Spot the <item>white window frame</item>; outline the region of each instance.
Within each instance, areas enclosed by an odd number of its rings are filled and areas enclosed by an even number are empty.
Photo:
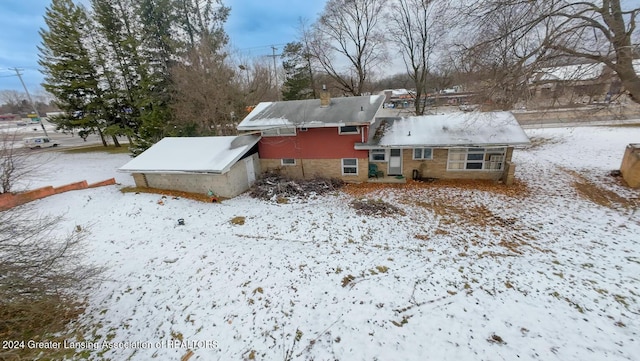
[[[503,171],[506,158],[507,148],[503,147],[494,147],[492,148],[453,148],[448,150],[447,169],[449,171]],[[481,168],[468,168],[471,166],[476,166],[479,164]]]
[[[344,158],[342,159],[341,160],[341,165],[342,175],[345,176],[357,176],[358,174],[358,159],[356,158]],[[346,166],[345,161],[351,161],[349,160],[353,160],[355,161],[355,165],[347,165]],[[346,168],[354,168],[356,173],[346,172],[345,171]]]
[[[341,135],[347,135],[360,134],[360,128],[359,126],[351,125],[345,125],[347,126],[342,126],[338,127],[338,133]],[[357,129],[354,131],[343,131],[342,129],[348,127],[350,128],[353,127]]]
[[[263,130],[261,131],[261,135],[264,137],[287,136],[295,136],[297,135],[296,128],[294,127],[283,127],[281,128],[275,128]]]
[[[372,162],[387,162],[388,160],[388,153],[387,149],[377,148],[379,149],[370,149],[369,152],[369,161]],[[374,153],[376,154],[380,154],[384,155],[382,160],[378,159],[374,159]]]
[[[284,166],[295,166],[296,164],[296,159],[292,158],[282,158],[281,161],[281,165]],[[291,163],[286,162],[284,161],[289,161],[290,160],[293,162]]]
[[[413,160],[432,160],[433,158],[433,148],[423,147],[419,148],[413,148],[412,150],[412,154]],[[429,150],[429,157],[424,157],[424,154],[425,150]],[[420,150],[420,157],[416,157],[416,151]]]

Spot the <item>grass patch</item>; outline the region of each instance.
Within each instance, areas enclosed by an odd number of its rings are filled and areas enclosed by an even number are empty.
[[[342,287],[346,287],[348,285],[354,280],[355,280],[355,276],[354,276],[350,274],[346,276],[342,279]]]
[[[236,225],[244,225],[245,223],[245,217],[243,216],[236,216],[230,220],[230,223]]]
[[[0,360],[25,360],[44,359],[48,360],[65,359],[73,357],[76,351],[75,349],[53,349],[29,348],[26,343],[29,339],[38,342],[43,341],[55,343],[74,338],[76,331],[67,329],[70,322],[75,321],[84,310],[84,305],[68,300],[56,295],[50,295],[31,300],[0,301],[0,340],[11,341],[11,345],[4,345],[0,352]]]
[[[62,152],[70,154],[76,154],[96,152],[103,152],[113,154],[121,154],[130,153],[129,149],[128,144],[124,144],[123,146],[117,147],[110,145],[106,147],[99,145],[84,146],[68,149],[61,150]]]

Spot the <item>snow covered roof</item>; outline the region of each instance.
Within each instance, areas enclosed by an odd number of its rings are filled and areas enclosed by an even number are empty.
[[[391,95],[391,97],[398,97],[409,96],[415,93],[406,89],[387,89],[383,91],[385,92],[383,93],[387,93]]]
[[[225,173],[260,140],[259,136],[239,136],[197,137],[166,137],[120,168],[119,171],[133,173],[139,172],[174,173],[192,172],[197,173]]]
[[[529,144],[529,140],[513,115],[509,112],[475,112],[467,113],[458,112],[446,114],[382,119],[377,130],[370,133],[370,138],[367,144],[355,145],[360,149],[369,149],[376,146],[406,148],[425,146],[432,147],[509,145]]]
[[[536,81],[583,81],[596,79],[602,75],[604,68],[604,63],[593,63],[591,64],[581,64],[551,67],[542,68],[538,73],[539,75]]]
[[[385,96],[379,95],[366,96],[331,98],[329,107],[321,107],[319,99],[259,103],[249,115],[238,125],[237,129],[242,131],[257,130],[286,127],[324,127],[363,124],[368,124],[372,123],[375,115],[382,105]]]

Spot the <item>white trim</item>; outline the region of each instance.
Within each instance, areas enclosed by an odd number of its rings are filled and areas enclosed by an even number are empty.
[[[451,148],[448,150],[447,165],[447,171],[459,171],[470,172],[477,171],[490,172],[503,171],[506,158],[507,148],[504,147],[494,148]],[[469,168],[470,164],[472,166],[480,166],[480,168]],[[475,159],[469,159],[470,154]]]
[[[288,136],[295,136],[297,135],[296,128],[294,127],[283,127],[281,128],[276,128],[266,129],[261,131],[261,135],[264,137]],[[294,131],[291,134],[290,131]]]
[[[357,176],[358,174],[358,159],[356,158],[342,158],[341,161],[341,167],[342,175],[345,176]],[[345,160],[355,160],[355,165],[345,165]],[[345,173],[345,168],[355,168],[355,173]]]
[[[281,161],[281,165],[284,166],[295,166],[296,164],[296,159],[292,158],[282,158]],[[285,160],[290,160],[294,162],[292,163],[285,163]]]
[[[376,149],[370,149],[369,152],[369,161],[372,162],[387,162],[388,160],[388,150],[383,148],[378,148]],[[384,156],[384,159],[381,160],[377,160],[373,158],[374,152],[375,151],[382,151]],[[377,152],[377,154],[382,154],[379,152]]]
[[[388,161],[387,174],[390,175],[402,175],[403,173],[403,159],[404,153],[403,155],[404,150],[401,148],[390,148],[389,151]],[[399,156],[395,156],[393,157],[398,158],[399,162],[399,167],[400,171],[398,172],[393,172],[391,171],[392,165],[392,157],[391,152],[395,150],[397,150],[400,152]]]
[[[415,160],[432,160],[433,158],[433,148],[427,147],[415,147],[417,148],[412,148],[412,159]],[[421,151],[421,156],[420,158],[416,158],[415,153],[419,148]],[[424,157],[424,151],[428,149],[429,151],[429,157],[427,158]]]

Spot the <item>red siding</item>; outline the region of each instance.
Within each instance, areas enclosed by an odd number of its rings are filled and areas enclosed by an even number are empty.
[[[367,127],[361,127],[361,134],[345,135],[338,134],[338,128],[310,128],[306,131],[301,131],[297,128],[297,136],[267,137],[263,137],[259,143],[259,152],[260,158],[267,159],[293,158],[298,159],[328,159],[351,158],[368,158],[368,151],[354,150],[354,143],[359,143],[367,139]]]

